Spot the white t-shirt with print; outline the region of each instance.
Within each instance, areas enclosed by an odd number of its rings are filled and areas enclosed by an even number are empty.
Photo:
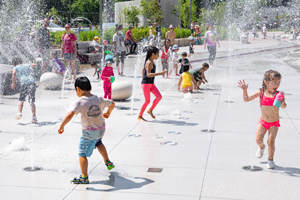
[[[120,53],[125,51],[126,53],[125,40],[125,36],[123,34],[119,35],[116,32],[113,37],[113,42],[116,42],[116,53]]]
[[[72,105],[71,110],[72,111],[76,114],[80,113],[81,114],[81,118],[82,128],[84,130],[98,129],[104,125],[103,110],[107,107],[111,105],[112,101],[110,100],[104,99],[103,97],[99,97],[95,95],[94,95],[90,97],[84,97],[84,96],[80,98]]]

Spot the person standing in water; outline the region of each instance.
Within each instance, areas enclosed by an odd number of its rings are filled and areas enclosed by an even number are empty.
[[[76,35],[73,33],[71,33],[71,26],[68,24],[66,24],[65,27],[66,32],[62,35],[61,40],[62,40],[61,51],[61,57],[63,57],[67,65],[69,72],[69,80],[74,81],[76,80],[76,75],[77,73],[75,63],[75,59],[77,56],[77,52]],[[72,77],[72,72],[73,74],[73,80]]]
[[[210,25],[209,28],[210,30],[206,32],[205,36],[204,45],[204,49],[206,49],[206,45],[209,52],[209,62],[211,66],[213,66],[213,62],[216,56],[216,50],[217,42],[220,49],[220,45],[219,40],[217,33],[214,30],[214,25]]]
[[[143,121],[147,121],[143,118],[143,114],[146,108],[150,102],[150,92],[154,94],[156,98],[153,102],[151,108],[147,111],[148,115],[149,113],[154,120],[155,118],[154,114],[153,116],[153,111],[156,106],[162,98],[162,96],[159,91],[156,87],[154,83],[155,76],[163,75],[167,72],[166,71],[162,71],[158,73],[156,73],[156,66],[154,62],[155,59],[156,61],[159,57],[159,49],[151,46],[148,50],[145,62],[145,65],[142,71],[142,80],[141,84],[145,99],[145,102],[142,107],[139,114],[138,119],[138,120]]]
[[[262,86],[262,88],[258,90],[252,95],[248,95],[247,88],[248,90],[248,84],[243,80],[238,81],[238,85],[243,91],[243,101],[247,102],[251,101],[259,97],[261,110],[261,114],[256,134],[256,142],[259,147],[256,153],[257,158],[259,159],[263,157],[264,151],[266,147],[264,143],[264,136],[268,131],[268,138],[267,142],[268,148],[268,158],[267,169],[274,169],[275,167],[274,161],[275,145],[275,140],[280,126],[279,119],[280,119],[279,114],[279,108],[285,109],[287,106],[283,93],[278,91],[281,82],[282,76],[278,71],[272,70],[268,70],[264,75]],[[274,101],[278,101],[277,94],[282,97],[278,106]]]

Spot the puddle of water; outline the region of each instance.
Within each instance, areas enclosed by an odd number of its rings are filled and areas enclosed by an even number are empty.
[[[136,134],[130,134],[132,135],[128,135],[128,137],[140,137],[142,135]]]
[[[177,142],[169,141],[165,142],[162,142],[159,144],[164,145],[174,146],[177,145]]]
[[[155,138],[158,139],[163,139],[164,137],[160,135],[156,135]]]
[[[180,117],[177,119],[188,120],[190,118],[184,117]]]
[[[188,113],[189,114],[194,112],[191,111],[183,111],[183,113]]]
[[[171,134],[181,134],[181,132],[177,131],[171,131],[167,133]]]

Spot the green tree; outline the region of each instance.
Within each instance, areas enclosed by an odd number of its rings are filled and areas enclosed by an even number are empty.
[[[179,4],[174,7],[174,12],[172,13],[180,17],[181,21],[183,27],[188,28],[190,24],[190,2],[192,3],[191,7],[192,15],[191,17],[192,21],[198,21],[197,18],[196,13],[197,15],[197,7],[195,4],[195,0],[189,1],[191,0],[179,0]]]
[[[91,22],[95,23],[99,22],[99,14],[95,14],[98,13],[99,13],[99,0],[78,0],[74,1],[71,7],[72,8],[72,12],[75,12],[76,14],[76,16],[82,16],[82,14],[79,14],[83,12],[84,13],[83,16],[84,17],[88,18]],[[87,14],[90,12],[92,14]]]
[[[140,22],[139,17],[141,13],[141,11],[138,7],[131,4],[131,5],[127,7],[128,6],[124,6],[124,7],[121,12],[122,12],[123,18],[124,16],[124,20],[128,25],[132,25],[134,27],[138,27],[138,23]]]
[[[161,8],[160,4],[159,6],[160,0],[141,0],[140,4],[142,8],[142,12],[141,10],[142,15],[146,17],[149,21],[155,21],[161,24],[164,22],[163,11]]]
[[[224,2],[220,3],[217,3],[214,7],[214,9],[208,9],[202,8],[200,9],[199,22],[202,24],[207,24],[212,23],[217,24],[221,24],[223,23],[226,12],[226,8],[227,4]]]

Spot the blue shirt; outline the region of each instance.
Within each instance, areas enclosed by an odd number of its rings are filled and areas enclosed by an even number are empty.
[[[35,83],[35,81],[33,77],[31,75],[30,71],[31,65],[29,64],[20,64],[22,65],[18,65],[12,69],[15,69],[16,71],[16,73],[21,83],[21,85],[24,85],[31,84]]]

